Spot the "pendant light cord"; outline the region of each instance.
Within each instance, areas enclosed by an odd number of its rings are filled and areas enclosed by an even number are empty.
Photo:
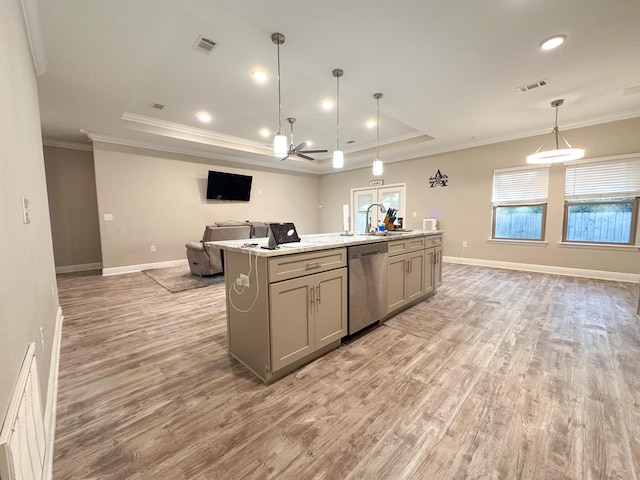
[[[281,91],[280,68],[280,43],[277,43],[277,59],[278,81],[278,135],[281,135],[282,130],[281,129]]]
[[[377,141],[376,154],[376,159],[379,160],[379,126],[380,122],[379,103],[379,99],[381,95],[376,94],[377,110],[376,134]]]
[[[336,150],[340,150],[339,141],[339,113],[340,109],[339,102],[339,80],[340,76],[336,74],[337,86],[336,104],[337,120],[337,145]]]

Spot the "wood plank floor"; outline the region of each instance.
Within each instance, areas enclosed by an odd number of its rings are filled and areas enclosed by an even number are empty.
[[[54,479],[525,479],[640,479],[640,320],[636,314],[638,285],[449,264],[445,264],[443,285],[434,296],[270,386],[263,385],[227,354],[223,285],[170,294],[143,273],[108,277],[93,275],[62,275],[58,279],[64,321],[61,354],[54,468]]]

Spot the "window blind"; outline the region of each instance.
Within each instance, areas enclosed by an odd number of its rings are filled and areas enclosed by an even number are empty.
[[[587,163],[567,165],[565,176],[565,199],[620,197],[640,195],[640,157],[607,162]]]
[[[537,204],[542,203],[546,203],[548,194],[548,186],[549,166],[543,167],[496,170],[494,171],[493,190],[492,200],[494,205]]]

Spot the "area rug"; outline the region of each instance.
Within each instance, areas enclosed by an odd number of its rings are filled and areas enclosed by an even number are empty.
[[[144,273],[170,292],[175,293],[197,288],[200,288],[224,283],[224,274],[218,274],[211,276],[202,277],[191,274],[188,264],[181,266],[143,270]]]

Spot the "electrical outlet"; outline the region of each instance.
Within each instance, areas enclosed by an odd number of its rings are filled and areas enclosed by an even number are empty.
[[[105,214],[103,215],[104,221],[113,221],[113,215],[111,214]]]
[[[467,248],[468,244],[468,242],[467,241],[463,241],[462,243],[462,247],[465,248]]]
[[[248,276],[244,274],[240,274],[240,278],[241,284],[242,285],[246,287],[249,287],[250,285]]]
[[[413,211],[415,212],[412,212],[413,219],[414,218],[418,217],[417,216],[417,212]]]
[[[155,245],[151,245],[150,247],[150,251],[152,252],[156,252],[156,247]]]

